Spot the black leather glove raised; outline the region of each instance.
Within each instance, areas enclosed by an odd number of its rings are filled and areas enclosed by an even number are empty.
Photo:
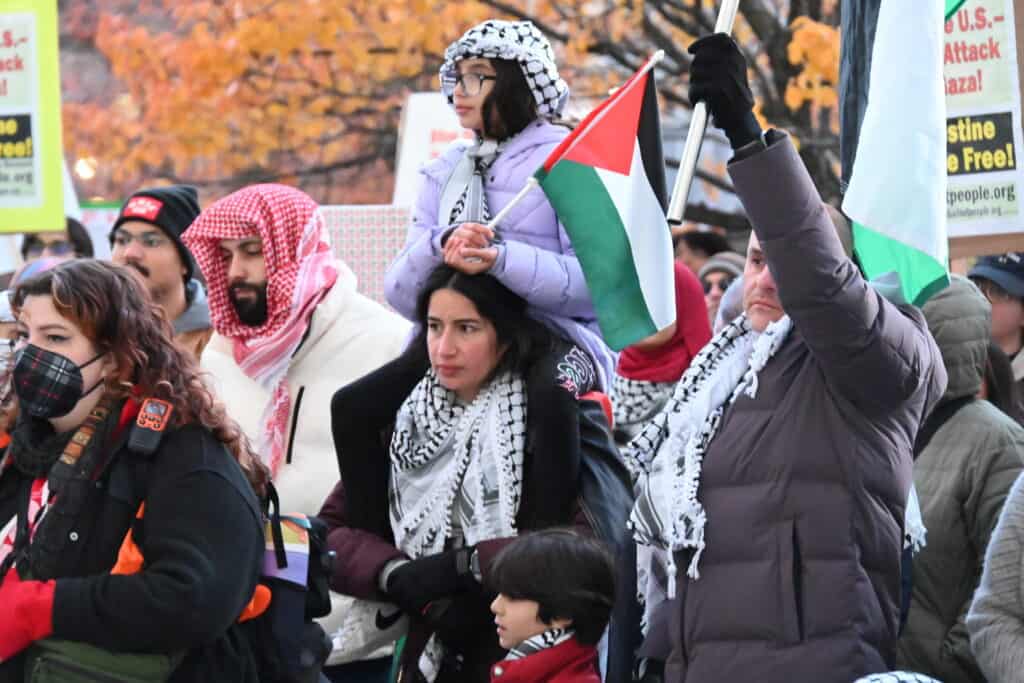
[[[736,150],[760,138],[762,130],[753,113],[754,99],[748,83],[746,61],[732,38],[723,33],[717,33],[700,39],[691,45],[688,51],[695,56],[690,68],[689,99],[694,106],[701,101],[705,102],[716,126],[721,129],[729,139],[731,147]]]

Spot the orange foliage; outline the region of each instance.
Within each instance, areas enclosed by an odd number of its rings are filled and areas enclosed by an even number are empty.
[[[791,25],[793,36],[787,51],[789,62],[801,68],[800,73],[789,80],[785,93],[785,103],[792,110],[797,110],[809,102],[814,113],[823,108],[832,108],[836,113],[830,123],[832,130],[838,133],[839,32],[838,28],[814,21],[807,17],[799,17]]]
[[[672,4],[638,0],[525,0],[448,2],[444,0],[141,0],[134,4],[123,0],[79,0],[102,9],[90,35],[108,62],[117,82],[101,97],[64,103],[67,158],[87,157],[98,161],[97,177],[83,184],[83,194],[119,198],[149,181],[187,181],[202,185],[207,196],[265,179],[297,182],[323,203],[388,202],[401,104],[410,92],[434,89],[443,49],[468,27],[488,17],[528,14],[549,31],[573,91],[574,113],[580,116],[660,46],[670,53],[659,72],[664,120],[679,120],[675,113],[686,106],[686,47],[714,21],[716,0],[677,0]],[[751,78],[757,100],[755,111],[763,125],[781,125],[799,137],[815,133],[825,111],[833,136],[837,128],[838,30],[826,22],[837,18],[836,0],[824,0],[822,19],[775,17],[788,45],[781,58],[761,45],[763,26],[740,12],[733,34],[751,59]],[[76,21],[81,9],[61,13],[63,22]],[[81,41],[87,31],[76,25],[70,32]],[[706,169],[721,177],[722,168]]]
[[[141,22],[132,14],[101,14],[96,32],[96,46],[107,57],[123,91],[102,101],[65,104],[65,128],[68,156],[97,158],[108,185],[121,193],[153,178],[190,181],[224,190],[259,179],[303,178],[326,174],[334,176],[338,190],[320,197],[323,201],[389,200],[390,180],[366,173],[367,167],[381,170],[374,162],[392,160],[401,105],[409,91],[436,88],[436,71],[445,46],[465,28],[490,14],[478,5],[425,0],[324,2],[316,0],[269,0],[258,3],[199,0],[163,0],[159,22]]]

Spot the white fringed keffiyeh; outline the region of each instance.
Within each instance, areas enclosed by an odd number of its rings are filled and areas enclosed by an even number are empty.
[[[688,549],[694,552],[686,574],[694,579],[699,578],[698,566],[704,546],[705,511],[697,495],[701,474],[703,456],[717,432],[724,410],[742,394],[755,398],[758,388],[758,374],[787,338],[792,326],[789,317],[784,317],[759,334],[752,330],[745,314],[730,323],[703,348],[686,371],[665,407],[628,445],[625,452],[627,463],[633,471],[638,495],[629,522],[640,548],[638,555],[638,589],[649,610],[657,604],[651,579],[664,580],[665,597],[674,598],[676,569],[673,554]]]
[[[411,557],[416,558],[442,552],[455,527],[467,544],[474,545],[480,541],[516,535],[515,521],[521,498],[522,469],[526,430],[526,402],[523,382],[518,376],[507,373],[487,384],[470,405],[457,404],[454,393],[444,388],[431,369],[399,409],[391,445],[390,519],[397,546]]]
[[[915,484],[911,483],[905,514],[904,537],[904,549],[910,548],[915,555],[921,551],[926,545],[926,538],[927,530],[924,525],[918,497]]]
[[[626,429],[634,426],[637,431],[661,410],[674,393],[677,382],[656,382],[632,379],[616,374],[614,378],[612,397],[614,423],[616,427]]]

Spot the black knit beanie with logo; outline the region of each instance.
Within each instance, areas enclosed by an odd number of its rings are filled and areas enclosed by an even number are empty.
[[[197,191],[194,187],[185,185],[172,185],[163,187],[140,190],[133,194],[123,206],[109,234],[109,238],[112,246],[114,239],[114,233],[121,224],[130,221],[141,221],[149,223],[159,228],[172,240],[176,247],[186,270],[185,279],[186,283],[192,279],[195,271],[195,263],[190,252],[181,240],[181,235],[200,214]]]

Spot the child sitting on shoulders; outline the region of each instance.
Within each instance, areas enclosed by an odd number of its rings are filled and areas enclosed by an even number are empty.
[[[491,683],[601,683],[596,646],[608,624],[615,596],[614,566],[610,555],[600,542],[568,530],[552,529],[526,534],[510,544],[496,557],[489,576],[490,587],[499,594],[491,605],[501,646],[509,650],[507,658],[492,667]]]

